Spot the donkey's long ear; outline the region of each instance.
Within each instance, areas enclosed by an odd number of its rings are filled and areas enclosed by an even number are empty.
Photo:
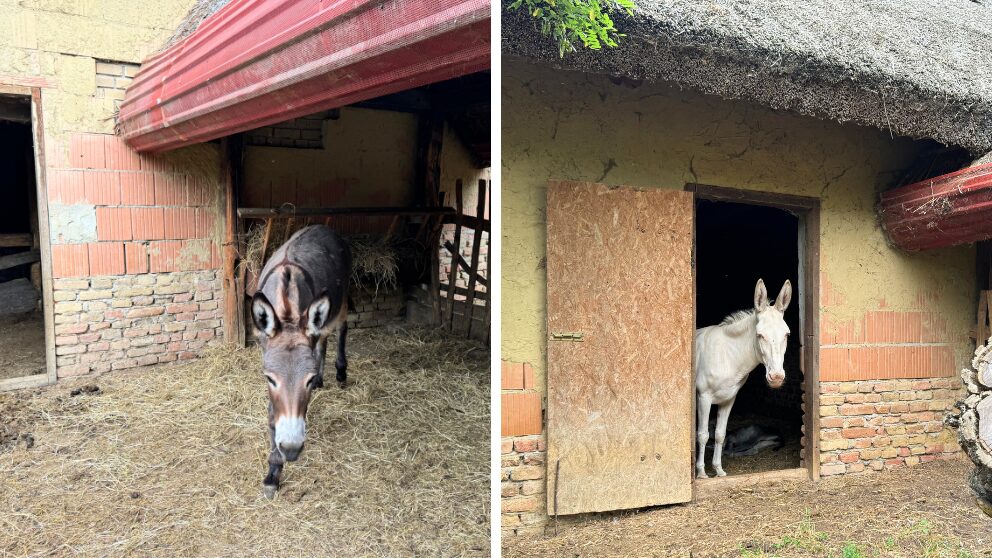
[[[787,279],[783,285],[775,301],[775,308],[779,311],[784,313],[791,301],[792,291],[791,281]]]
[[[756,285],[754,295],[754,307],[758,312],[765,310],[769,305],[766,287],[762,279],[759,279]]]
[[[328,296],[325,291],[312,302],[307,311],[307,331],[310,336],[318,336],[328,321],[331,304]]]
[[[257,292],[253,297],[251,306],[253,322],[258,331],[270,338],[274,336],[279,331],[280,325],[279,321],[273,308],[265,295],[261,292]]]

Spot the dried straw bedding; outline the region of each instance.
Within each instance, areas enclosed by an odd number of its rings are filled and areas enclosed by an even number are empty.
[[[444,556],[489,555],[489,381],[487,348],[433,330],[391,328],[352,331],[349,341],[349,387],[318,390],[309,408],[307,448],[298,462],[287,465],[280,494],[270,502],[261,495],[267,453],[266,396],[257,349],[216,349],[202,360],[89,379],[100,391],[70,394],[87,381],[65,382],[51,388],[0,394],[0,556],[356,556]]]

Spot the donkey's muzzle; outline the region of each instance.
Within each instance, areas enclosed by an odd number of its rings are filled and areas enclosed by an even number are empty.
[[[298,445],[294,445],[280,442],[279,447],[280,452],[287,461],[292,462],[297,460],[304,447],[302,443]]]
[[[766,373],[766,380],[769,386],[776,389],[781,387],[784,383],[786,376],[784,372]]]

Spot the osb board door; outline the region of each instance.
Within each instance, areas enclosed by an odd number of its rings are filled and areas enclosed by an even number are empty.
[[[693,197],[690,192],[671,190],[645,190],[588,183],[550,182],[547,194],[548,425],[548,511],[559,515],[625,509],[690,501],[691,497],[693,394],[691,365],[694,321],[692,254]]]

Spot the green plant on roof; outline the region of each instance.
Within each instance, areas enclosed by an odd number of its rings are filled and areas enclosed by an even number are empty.
[[[545,35],[553,38],[557,44],[562,58],[568,52],[578,51],[578,44],[585,48],[597,50],[604,46],[616,48],[618,39],[625,36],[616,29],[610,13],[619,10],[632,14],[634,7],[634,0],[514,0],[508,7],[512,10],[524,9],[539,22],[541,32]]]

